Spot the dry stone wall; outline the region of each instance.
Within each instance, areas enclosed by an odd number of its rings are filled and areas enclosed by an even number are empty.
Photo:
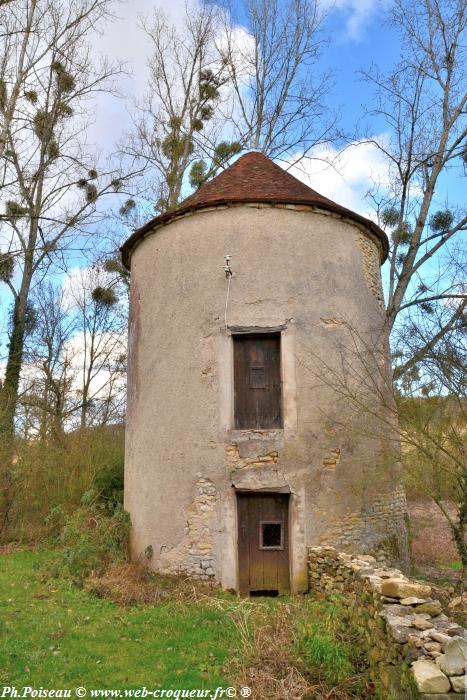
[[[467,631],[446,616],[439,601],[432,599],[430,586],[408,578],[401,572],[368,555],[354,556],[336,551],[332,546],[308,548],[308,559],[310,592],[327,595],[341,593],[349,597],[352,603],[348,610],[354,624],[366,645],[372,676],[380,700],[453,700],[467,697]]]

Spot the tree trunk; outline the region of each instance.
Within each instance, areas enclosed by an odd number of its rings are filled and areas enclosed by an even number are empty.
[[[23,359],[26,324],[27,303],[33,271],[32,256],[27,254],[20,291],[15,299],[12,317],[12,325],[5,376],[1,394],[0,440],[12,440],[14,436],[14,425],[21,369]]]
[[[461,518],[455,527],[451,527],[452,532],[455,543],[462,563],[465,570],[467,570],[467,545],[465,537],[465,527],[466,523],[461,521]]]
[[[22,362],[24,345],[25,315],[23,305],[19,297],[15,300],[12,321],[12,329],[9,346],[8,356],[2,393],[2,412],[0,418],[0,440],[6,440],[12,439],[14,432],[14,420],[18,393],[20,373]]]
[[[15,418],[21,369],[23,357],[26,322],[26,316],[27,300],[31,277],[25,272],[20,292],[15,300],[12,318],[12,328],[10,340],[4,381],[0,396],[1,400],[0,425],[0,536],[4,534],[8,525],[10,515],[14,500],[14,491],[16,480],[14,472],[14,450]]]
[[[7,145],[9,127],[13,117],[18,99],[25,76],[24,71],[24,63],[28,46],[30,39],[32,24],[37,4],[37,0],[32,0],[22,41],[17,64],[16,75],[16,79],[13,87],[3,115],[3,123],[0,132],[0,160],[3,156]]]

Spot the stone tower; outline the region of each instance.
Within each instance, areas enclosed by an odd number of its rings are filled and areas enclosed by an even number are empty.
[[[191,573],[247,594],[253,591],[300,591],[307,588],[307,547],[327,543],[346,551],[371,552],[385,549],[402,559],[406,551],[405,500],[396,453],[397,435],[393,427],[380,269],[389,249],[386,236],[374,223],[318,194],[258,152],[249,152],[185,200],[176,210],[157,217],[135,232],[122,247],[123,262],[131,269],[128,406],[126,431],[125,506],[132,516],[132,550],[134,557],[148,557],[154,570]]]

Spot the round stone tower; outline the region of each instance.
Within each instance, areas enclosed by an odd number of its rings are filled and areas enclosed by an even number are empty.
[[[131,291],[125,477],[125,506],[132,516],[132,556],[146,558],[155,570],[188,573],[213,580],[246,594],[256,591],[299,591],[307,589],[307,547],[328,543],[344,551],[371,552],[385,550],[400,560],[406,554],[405,501],[399,466],[379,267],[389,250],[386,236],[374,223],[316,193],[258,152],[249,152],[172,211],[154,219],[131,235],[122,248],[123,261],[131,270]]]

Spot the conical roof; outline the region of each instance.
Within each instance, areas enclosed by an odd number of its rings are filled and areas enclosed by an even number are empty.
[[[132,234],[121,248],[124,264],[129,268],[131,253],[140,238],[153,228],[189,211],[222,204],[255,202],[309,205],[328,210],[354,220],[366,227],[381,241],[383,249],[383,262],[386,258],[388,251],[388,241],[385,233],[373,222],[323,196],[284,170],[261,152],[252,151],[243,155],[224,171],[203,185],[193,194],[187,198],[174,210],[156,217]]]
[[[241,202],[250,200],[268,202],[308,203],[312,205],[321,204],[335,205],[332,201],[318,193],[290,174],[262,153],[257,151],[252,151],[243,155],[229,167],[211,180],[200,187],[197,191],[182,202],[181,207],[188,205],[193,206],[201,204],[213,204],[218,201]]]

